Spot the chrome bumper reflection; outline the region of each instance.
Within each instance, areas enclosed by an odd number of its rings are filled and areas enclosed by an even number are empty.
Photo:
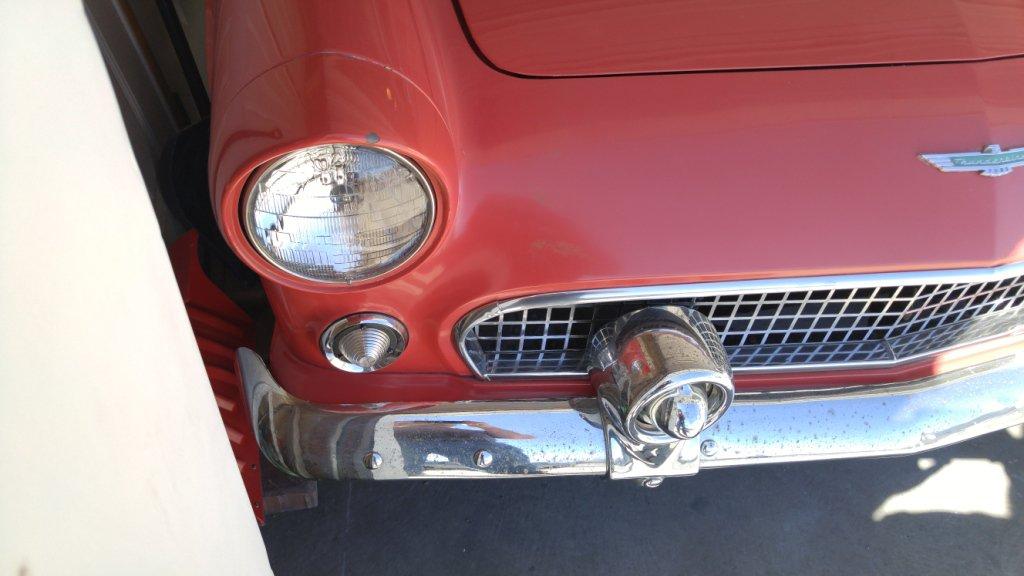
[[[606,442],[597,401],[591,398],[531,401],[487,401],[326,406],[313,404],[292,397],[275,382],[259,356],[244,347],[237,354],[256,437],[265,456],[277,467],[296,476],[317,479],[365,478],[370,479],[511,477],[554,475],[601,475],[609,472]],[[945,446],[1024,422],[1024,357],[1013,357],[908,384],[793,393],[737,394],[731,408],[720,420],[700,434],[699,466],[711,468],[749,464],[908,454]]]

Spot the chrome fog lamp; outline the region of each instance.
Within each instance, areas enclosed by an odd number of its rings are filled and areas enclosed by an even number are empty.
[[[272,161],[257,172],[249,184],[242,202],[242,218],[246,234],[257,251],[272,264],[298,277],[322,282],[348,283],[366,280],[390,271],[409,259],[423,244],[431,229],[434,218],[434,198],[429,182],[422,172],[407,159],[385,149],[343,144],[330,144],[298,150]]]
[[[329,362],[338,369],[349,372],[358,373],[372,372],[390,364],[404,351],[408,338],[407,330],[401,322],[386,315],[369,313],[348,316],[337,321],[327,328],[321,338],[322,351]]]
[[[643,479],[648,486],[656,486],[663,476],[688,475],[697,472],[700,464],[699,445],[701,432],[714,424],[728,409],[734,397],[731,368],[725,351],[712,324],[697,311],[680,306],[659,306],[645,308],[622,316],[595,334],[589,347],[589,362],[603,417],[608,451],[610,477]]]

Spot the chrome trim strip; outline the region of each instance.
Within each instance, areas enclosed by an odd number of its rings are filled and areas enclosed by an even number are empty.
[[[485,319],[498,314],[543,307],[563,307],[584,304],[596,304],[608,302],[684,298],[771,292],[856,289],[886,286],[912,286],[937,283],[942,284],[975,283],[997,281],[1024,274],[1024,261],[988,268],[956,269],[750,280],[628,287],[559,292],[525,296],[501,301],[475,309],[456,324],[455,344],[463,360],[478,378],[489,380],[493,377],[504,378],[582,377],[587,373],[531,373],[490,376],[482,373],[472,360],[465,344],[468,333]],[[937,354],[959,346],[953,346],[891,361],[851,362],[838,366],[844,369],[872,368],[895,366]],[[735,373],[755,373],[776,371],[795,372],[837,369],[835,364],[820,365],[808,364],[800,366],[734,368]]]
[[[480,478],[561,475],[602,475],[608,472],[606,441],[595,399],[347,405],[316,405],[292,397],[275,382],[259,356],[244,347],[237,356],[253,427],[263,454],[286,473],[309,478],[332,479]],[[700,434],[700,466],[712,468],[751,464],[910,454],[944,446],[1024,422],[1024,355],[1012,357],[908,384],[783,393],[739,394],[724,417]]]

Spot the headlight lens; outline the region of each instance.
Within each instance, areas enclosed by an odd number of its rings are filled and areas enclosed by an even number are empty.
[[[434,198],[427,179],[412,163],[396,154],[382,149],[342,144],[331,144],[304,149],[279,158],[260,170],[250,184],[243,202],[243,219],[246,232],[254,247],[273,264],[299,277],[326,282],[352,282],[369,279],[393,269],[411,257],[426,240],[434,219]]]

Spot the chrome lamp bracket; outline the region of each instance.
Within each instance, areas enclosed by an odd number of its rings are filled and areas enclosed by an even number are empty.
[[[697,311],[680,306],[659,306],[645,308],[622,316],[595,334],[589,346],[588,357],[590,376],[597,393],[604,426],[609,476],[614,479],[638,479],[648,486],[657,486],[665,476],[684,476],[698,473],[700,464],[700,433],[715,423],[729,407],[734,397],[731,368],[713,325]]]

